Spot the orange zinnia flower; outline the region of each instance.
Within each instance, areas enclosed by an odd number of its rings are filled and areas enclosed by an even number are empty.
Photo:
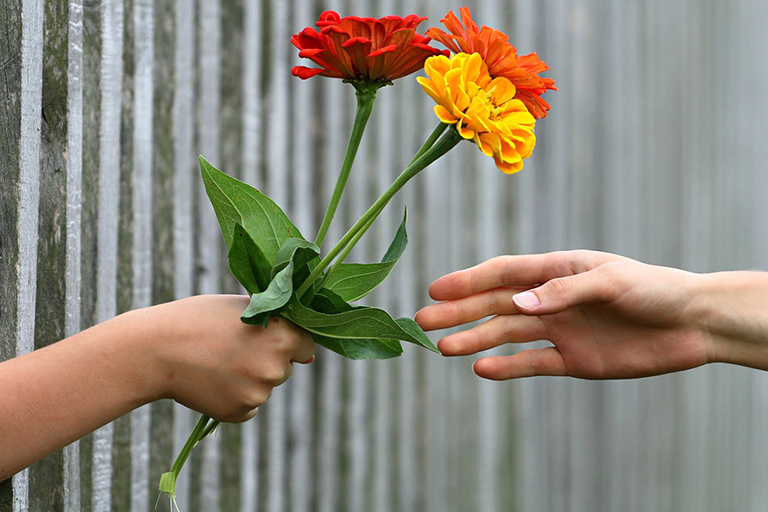
[[[403,18],[396,16],[387,16],[379,19],[348,16],[343,18],[333,11],[324,11],[315,25],[321,30],[308,27],[292,37],[291,41],[300,51],[298,56],[312,60],[319,68],[296,66],[292,69],[292,75],[305,79],[317,75],[354,81],[387,82],[410,74],[422,68],[426,59],[431,56],[449,53],[429,46],[430,38],[416,33],[416,27],[427,18],[410,15]]]
[[[485,26],[479,27],[473,22],[470,11],[467,7],[460,8],[461,22],[451,10],[441,21],[450,32],[450,34],[438,28],[427,29],[426,35],[448,47],[454,53],[479,53],[484,60],[492,77],[505,77],[514,84],[517,90],[515,98],[521,100],[536,119],[546,117],[550,105],[540,96],[548,90],[557,90],[552,79],[539,77],[538,74],[550,68],[533,53],[518,57],[516,48],[508,41],[508,36],[498,30]]]

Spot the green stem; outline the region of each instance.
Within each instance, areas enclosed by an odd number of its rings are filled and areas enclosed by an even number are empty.
[[[356,89],[357,109],[352,130],[341,170],[332,196],[315,240],[317,247],[321,246],[328,232],[343,193],[366,126],[371,114],[376,97],[376,90],[382,86],[379,84],[353,83]]]
[[[352,249],[374,221],[378,214],[370,220],[350,242],[349,244],[339,256],[335,263],[331,267],[321,282],[318,288],[322,288],[325,283],[330,279],[338,265],[342,263]],[[445,123],[440,122],[427,139],[419,150],[408,164],[410,166],[428,150],[433,146],[449,125]],[[387,205],[385,204],[382,209]]]
[[[439,122],[439,123],[413,158],[409,164],[410,165],[414,162],[420,157],[429,149],[430,149],[443,133],[447,129],[449,125],[445,123]]]
[[[451,149],[462,139],[455,129],[451,129],[436,143],[410,164],[406,168],[391,185],[347,232],[341,239],[321,261],[297,291],[297,296],[301,297],[317,279],[343,249],[348,254],[354,244],[349,243],[354,239],[359,240],[358,232],[364,233],[395,194],[411,179],[417,174]]]
[[[203,436],[200,435],[204,432],[205,428],[210,420],[210,417],[206,415],[201,415],[192,433],[185,444],[172,467],[172,471],[178,475],[193,449]]]
[[[378,213],[373,217],[372,217],[358,232],[350,241],[344,249],[339,255],[337,259],[326,274],[317,289],[322,289],[325,284],[331,277],[340,263],[343,262],[348,255],[359,240],[373,223],[377,219]],[[380,209],[383,209],[385,205]]]
[[[210,422],[200,436],[200,440],[204,439],[206,437],[212,433],[220,424],[220,422],[215,420]]]
[[[170,471],[162,475],[160,483],[159,490],[167,493],[173,496],[175,493],[175,486],[177,478],[186,461],[194,448],[204,436],[211,418],[205,414],[201,416],[181,451],[177,457]],[[212,423],[218,424],[218,422],[214,421]]]

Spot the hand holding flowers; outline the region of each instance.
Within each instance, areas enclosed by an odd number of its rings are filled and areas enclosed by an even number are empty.
[[[332,11],[323,12],[315,28],[306,28],[291,39],[300,55],[320,67],[294,66],[292,74],[306,80],[317,75],[341,79],[356,88],[357,112],[337,184],[314,242],[307,241],[284,213],[272,200],[257,190],[217,170],[201,156],[202,177],[227,245],[230,270],[252,297],[241,317],[244,323],[265,326],[271,317],[284,317],[311,333],[316,343],[351,359],[384,359],[402,354],[402,340],[438,352],[420,327],[410,318],[395,319],[382,309],[349,304],[364,297],[386,278],[407,246],[406,215],[380,263],[346,264],[345,258],[397,192],[415,176],[463,140],[473,141],[484,154],[493,158],[499,169],[509,174],[519,171],[535,146],[534,120],[545,117],[550,106],[539,96],[555,88],[552,80],[537,75],[548,67],[533,54],[521,58],[502,32],[473,24],[468,8],[461,8],[463,25],[451,11],[443,21],[450,34],[432,27],[425,36],[415,32],[418,25],[426,19],[417,16],[373,18],[343,17]],[[435,102],[438,125],[397,179],[324,256],[320,249],[336,212],[379,89],[423,67],[428,77],[418,79],[423,89]],[[171,472],[164,474],[159,488],[173,496],[176,478],[190,449],[215,428],[218,423],[203,415]],[[455,54],[430,47],[431,37],[443,43]]]

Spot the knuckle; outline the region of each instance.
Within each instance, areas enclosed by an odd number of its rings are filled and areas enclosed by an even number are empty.
[[[514,268],[512,263],[513,261],[511,256],[503,255],[505,256],[497,256],[488,260],[488,269],[492,275],[497,275],[499,279],[500,283],[509,283],[513,281],[512,274]]]
[[[243,421],[247,421],[255,417],[258,411],[258,407],[250,410],[246,412],[243,416]]]
[[[457,303],[453,302],[447,302],[442,305],[445,309],[445,315],[452,325],[457,325],[463,322],[463,317],[464,309],[460,307]]]
[[[569,279],[565,278],[556,278],[549,281],[546,286],[551,294],[557,297],[561,297],[566,296],[571,289],[571,283]]]
[[[275,367],[270,368],[263,373],[261,379],[263,382],[273,387],[277,386],[284,382],[286,378],[286,372],[285,368],[279,368],[275,366]]]
[[[487,293],[485,297],[487,301],[486,307],[489,314],[494,315],[500,311],[498,298],[498,293],[492,292]]]
[[[292,332],[288,331],[280,334],[279,336],[275,336],[271,344],[276,353],[281,354],[288,352],[291,350],[294,344],[294,336]]]
[[[243,409],[249,411],[254,410],[264,404],[268,400],[271,395],[271,389],[267,390],[263,389],[256,389],[247,394],[244,399],[241,403]]]
[[[626,266],[621,262],[609,262],[597,267],[601,278],[598,282],[602,284],[600,294],[607,299],[612,299],[622,290],[626,288],[628,283],[628,277],[626,273]]]
[[[541,374],[540,363],[539,359],[534,351],[529,351],[528,355],[528,365],[532,376],[537,376]]]
[[[239,411],[233,411],[221,416],[214,418],[218,421],[228,423],[241,423],[247,420],[244,413],[238,410]]]
[[[215,409],[211,409],[207,414],[218,421],[230,423],[238,423],[246,420],[245,414],[263,403],[256,400],[256,397],[248,393],[247,390],[242,389],[237,392],[229,395],[228,399],[220,401],[215,407]]]
[[[235,412],[231,413],[227,418],[220,420],[230,423],[242,423],[249,420],[255,416],[259,407],[251,407],[246,405]]]
[[[583,272],[592,265],[595,253],[593,251],[580,249],[574,250],[563,250],[554,252],[556,265],[557,273],[561,275],[576,275]]]

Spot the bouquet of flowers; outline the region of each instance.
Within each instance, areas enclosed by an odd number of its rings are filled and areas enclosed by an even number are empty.
[[[401,355],[403,341],[439,352],[412,318],[395,319],[382,309],[350,304],[365,296],[387,277],[407,246],[406,214],[380,263],[345,263],[345,258],[393,197],[411,179],[463,140],[472,142],[506,174],[518,172],[535,146],[534,122],[546,116],[549,106],[541,95],[556,88],[552,79],[537,76],[549,68],[534,53],[521,57],[503,32],[474,24],[468,7],[460,9],[461,20],[451,11],[441,20],[448,32],[432,27],[423,36],[415,30],[426,18],[417,16],[372,18],[340,17],[335,11],[322,12],[315,28],[309,27],[294,35],[291,42],[299,49],[299,56],[310,60],[319,67],[295,66],[291,74],[305,80],[318,75],[338,79],[355,87],[357,109],[347,150],[334,192],[314,241],[306,240],[278,205],[260,191],[223,173],[200,157],[202,177],[227,245],[230,271],[250,295],[250,303],[241,316],[244,323],[266,326],[272,316],[282,316],[311,333],[318,344],[351,359],[383,359]],[[325,255],[320,249],[336,212],[379,89],[423,68],[427,76],[416,78],[424,91],[433,99],[439,123],[397,179]],[[214,430],[219,423],[203,414],[171,470],[161,476],[160,489],[173,497],[177,476],[195,445]],[[434,39],[448,48],[441,50],[429,45]]]

